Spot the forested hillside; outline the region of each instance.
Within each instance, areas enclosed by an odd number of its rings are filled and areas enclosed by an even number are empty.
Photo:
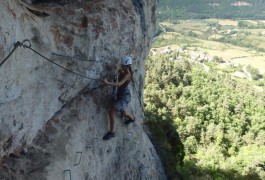
[[[172,169],[178,169],[179,177],[186,179],[194,178],[211,179],[265,179],[265,173],[265,100],[264,85],[261,89],[253,86],[253,82],[232,76],[232,74],[239,69],[232,66],[227,68],[219,69],[220,63],[216,62],[199,63],[195,61],[191,61],[189,55],[175,52],[167,54],[160,54],[156,52],[156,54],[151,53],[147,61],[145,89],[145,111],[147,122],[153,124],[158,123],[158,126],[150,126],[154,134],[156,134],[163,146],[164,156],[168,156],[175,157],[175,163],[170,162],[167,157],[165,162],[168,172],[172,173]],[[174,126],[184,144],[185,158],[181,163],[184,154],[181,143],[170,143],[168,136],[168,130],[161,125],[167,122]]]
[[[146,67],[145,95],[144,97],[146,122],[149,126],[165,166],[169,179],[229,179],[248,180],[265,179],[265,64],[264,60],[265,52],[264,46],[265,30],[265,0],[250,0],[244,1],[222,0],[158,0],[157,14],[159,25],[154,41],[153,48],[147,60]]]
[[[234,19],[232,18],[253,19],[265,19],[265,0],[248,0],[244,1],[228,0],[201,0],[197,1],[193,0],[158,0],[158,20],[173,19],[171,20],[180,19],[198,19],[217,18]]]

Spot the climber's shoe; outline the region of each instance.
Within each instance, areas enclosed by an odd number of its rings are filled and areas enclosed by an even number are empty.
[[[109,132],[107,133],[103,136],[103,140],[108,140],[114,137],[115,135],[115,133],[113,132]]]
[[[131,123],[135,122],[135,118],[133,119],[129,119],[124,122],[125,125],[129,125]]]

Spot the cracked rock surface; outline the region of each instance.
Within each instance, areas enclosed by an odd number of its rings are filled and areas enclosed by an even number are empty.
[[[166,179],[162,165],[153,147],[143,129],[143,122],[144,116],[141,105],[145,70],[145,59],[149,51],[155,27],[155,0],[82,0],[78,1],[64,0],[2,0],[0,8],[0,58],[1,62],[12,51],[15,42],[27,39],[33,49],[18,47],[7,61],[0,67],[0,152],[1,159],[0,168],[0,179],[19,179],[35,180],[47,179],[51,180],[68,179],[128,179]],[[101,85],[102,79],[106,77],[112,77],[120,65],[120,58],[125,55],[129,55],[133,58],[134,82],[129,85],[132,96],[132,100],[128,109],[137,119],[136,123],[125,126],[119,114],[116,115],[115,137],[108,141],[103,141],[102,136],[108,131],[108,120],[107,113],[111,104],[110,99],[111,87]],[[48,59],[87,78],[80,77],[51,63]]]

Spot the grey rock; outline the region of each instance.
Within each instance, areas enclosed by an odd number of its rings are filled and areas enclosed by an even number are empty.
[[[0,179],[25,179],[29,180],[42,179],[54,180],[67,179],[100,179],[166,179],[162,165],[149,139],[143,130],[143,119],[144,115],[138,97],[142,93],[144,85],[145,59],[150,49],[155,26],[155,9],[156,5],[154,0],[130,0],[98,1],[92,0],[68,1],[2,0],[0,8],[0,61],[9,54],[14,47],[14,43],[28,39],[31,43],[31,49],[18,47],[6,62],[0,68],[0,155],[2,160],[0,164]],[[134,79],[135,83],[130,86],[133,97],[128,111],[133,112],[137,120],[135,124],[127,127],[123,123],[120,116],[116,115],[116,136],[107,142],[101,140],[108,127],[107,112],[110,107],[110,97],[111,87],[101,86],[101,80],[106,77],[112,77],[119,66],[119,59],[125,55],[129,55],[133,58]],[[43,56],[64,67],[87,77],[83,78],[61,68],[48,61]],[[42,56],[35,53],[39,52]]]

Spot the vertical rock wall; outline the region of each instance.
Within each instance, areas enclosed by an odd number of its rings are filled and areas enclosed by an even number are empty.
[[[0,179],[70,179],[132,179],[165,179],[161,164],[152,145],[144,132],[142,127],[143,115],[141,104],[145,69],[145,59],[149,51],[155,23],[155,0],[116,0],[112,1],[102,0],[94,0],[70,1],[38,1],[2,0],[0,8],[0,60],[7,56],[13,48],[15,42],[27,39],[31,42],[32,49],[58,64],[89,78],[83,78],[56,66],[28,48],[18,47],[12,55],[0,68],[0,154],[2,158],[0,169]],[[101,80],[105,77],[111,77],[119,66],[119,58],[128,54],[133,58],[134,80],[130,87],[133,98],[128,110],[136,116],[137,123],[125,127],[118,113],[116,119],[116,137],[107,142],[102,141],[102,136],[108,129],[108,121],[107,112],[110,107],[110,95],[111,87],[101,86]]]

